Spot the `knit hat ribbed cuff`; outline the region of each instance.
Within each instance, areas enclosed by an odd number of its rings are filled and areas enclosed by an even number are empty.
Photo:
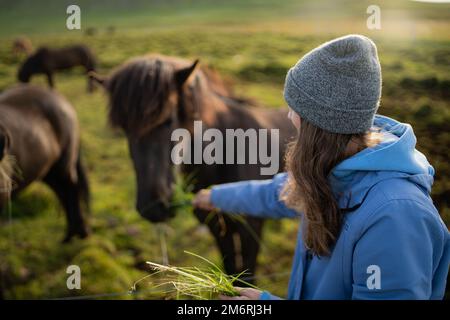
[[[303,118],[310,122],[314,125],[324,130],[335,133],[348,134],[362,133],[367,131],[373,126],[374,108],[364,109],[332,109],[325,105],[320,105],[320,103],[311,97],[298,86],[292,76],[290,70],[287,75],[286,85],[284,91],[284,97],[289,106]],[[367,102],[367,106],[373,104],[373,102]]]

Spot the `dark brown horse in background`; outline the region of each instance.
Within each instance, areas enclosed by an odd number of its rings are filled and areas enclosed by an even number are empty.
[[[229,87],[225,85],[216,72],[204,67],[196,68],[197,63],[191,64],[187,61],[171,57],[153,55],[132,60],[123,65],[106,78],[91,74],[97,81],[103,84],[109,95],[109,118],[112,125],[119,127],[126,133],[130,152],[137,178],[137,211],[145,218],[153,222],[163,221],[174,215],[170,202],[173,193],[172,186],[174,179],[171,157],[171,134],[175,128],[185,128],[192,133],[194,120],[202,120],[204,129],[215,128],[224,133],[226,129],[275,128],[280,129],[280,162],[282,162],[287,140],[294,135],[294,128],[288,123],[286,111],[266,109],[250,105],[248,101],[234,97]],[[196,210],[195,214],[200,221],[207,224],[213,234],[223,256],[224,266],[227,273],[233,274],[246,270],[254,274],[260,244],[255,234],[260,237],[264,220],[245,216],[246,224],[223,215],[224,229],[218,214],[207,220],[208,212]],[[182,165],[181,169],[184,174],[195,174],[194,191],[216,184],[251,179],[267,179],[271,176],[260,176],[260,165],[225,164]],[[224,148],[224,159],[227,152]]]
[[[18,80],[25,83],[29,82],[32,76],[36,74],[46,74],[49,86],[53,88],[54,86],[53,74],[57,71],[70,69],[77,66],[82,66],[86,72],[94,71],[96,67],[96,60],[90,49],[84,45],[76,45],[68,47],[54,49],[46,47],[40,47],[23,62],[18,72]],[[89,78],[88,83],[88,91],[91,92],[94,88],[91,80]]]
[[[17,167],[12,177],[15,185],[11,195],[14,196],[34,181],[42,180],[55,192],[65,211],[67,220],[67,231],[64,241],[69,241],[73,236],[86,237],[88,233],[88,228],[82,213],[82,203],[88,205],[89,197],[88,182],[79,156],[79,130],[77,118],[75,111],[68,101],[54,91],[28,85],[21,85],[7,90],[0,94],[0,150],[1,160],[8,155],[12,157]],[[0,199],[0,213],[5,205],[6,198],[4,192]]]

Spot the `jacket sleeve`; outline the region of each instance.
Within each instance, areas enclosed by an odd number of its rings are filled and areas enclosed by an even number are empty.
[[[277,296],[273,295],[267,291],[262,291],[259,300],[283,300],[283,299]]]
[[[418,202],[411,200],[391,200],[378,209],[367,219],[361,235],[355,246],[353,256],[353,286],[352,299],[432,299],[432,287],[435,264],[434,262],[443,255],[446,236],[436,212],[424,207]]]
[[[244,214],[264,218],[282,218],[287,217],[292,218],[299,215],[296,211],[288,208],[279,198],[280,192],[287,178],[287,173],[277,174],[273,179],[267,180],[256,180],[231,183],[214,186],[211,192],[211,200],[214,206],[223,211],[231,213]]]

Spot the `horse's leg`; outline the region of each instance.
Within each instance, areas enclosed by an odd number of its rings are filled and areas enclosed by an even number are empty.
[[[94,92],[95,88],[94,81],[91,77],[87,76],[88,80],[88,84],[87,89],[89,94],[90,93]]]
[[[52,73],[49,71],[47,71],[46,74],[48,83],[51,88],[54,88],[54,84],[53,77]]]
[[[95,88],[96,88],[95,85],[94,79],[88,75],[90,71],[95,71],[95,68],[89,65],[87,66],[85,66],[87,79],[88,79],[87,87],[88,93],[90,93],[94,92]]]
[[[224,214],[215,214],[215,212],[213,217],[209,217],[207,212],[196,209],[195,214],[201,223],[205,223],[209,228],[218,246],[222,256],[224,269],[227,274],[234,274],[238,273],[242,271],[236,264],[237,260],[236,259],[235,245],[233,237],[235,233],[235,226],[233,221],[228,217]]]
[[[241,250],[243,262],[243,270],[247,270],[248,274],[243,277],[246,282],[255,283],[254,277],[256,270],[257,262],[257,258],[260,248],[260,244],[262,231],[262,227],[265,220],[257,218],[246,217],[244,222],[236,222],[239,224],[237,230],[240,238]]]
[[[61,203],[65,211],[67,220],[67,232],[63,242],[69,242],[73,236],[77,235],[81,238],[87,237],[89,233],[87,225],[82,214],[80,202],[81,195],[79,186],[73,182],[71,178],[60,172],[54,167],[44,179],[45,182],[50,186],[57,196]]]
[[[260,248],[260,241],[263,219],[247,218],[245,222],[236,220],[230,217],[226,214],[216,214],[210,219],[206,219],[207,214],[203,211],[198,210],[196,215],[200,222],[207,224],[216,241],[222,256],[224,268],[226,273],[231,275],[240,273],[246,271],[242,278],[250,278],[245,282],[254,283],[253,277],[256,269],[257,256]],[[238,282],[237,286],[246,286]]]

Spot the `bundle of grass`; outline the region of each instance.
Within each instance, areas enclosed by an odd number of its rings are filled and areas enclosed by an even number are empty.
[[[193,175],[182,175],[179,171],[174,171],[175,182],[173,185],[173,193],[170,205],[170,208],[174,210],[178,213],[192,213],[192,201],[194,197],[193,191],[195,182]]]
[[[206,300],[209,299],[216,299],[219,294],[230,296],[238,296],[239,292],[234,287],[234,283],[239,283],[246,286],[255,287],[239,278],[245,274],[245,271],[235,275],[227,275],[217,265],[205,258],[190,252],[186,251],[184,252],[206,262],[207,267],[178,267],[150,262],[146,263],[156,272],[140,280],[134,284],[133,289],[136,290],[136,284],[146,278],[160,274],[162,276],[159,282],[154,283],[154,289],[162,288],[161,291],[166,297],[178,299],[187,298]]]

